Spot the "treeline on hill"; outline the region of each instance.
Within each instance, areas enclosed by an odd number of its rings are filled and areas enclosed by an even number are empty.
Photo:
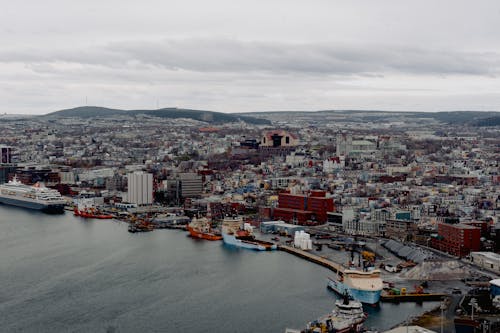
[[[244,116],[236,114],[229,114],[218,112],[200,110],[171,108],[167,108],[148,110],[128,110],[114,109],[102,107],[90,106],[85,106],[53,112],[41,117],[50,118],[59,118],[68,117],[89,118],[119,116],[127,116],[134,117],[140,115],[155,117],[174,119],[181,118],[186,118],[216,124],[243,121],[250,124],[265,125],[271,124],[270,120],[256,118],[248,116]]]

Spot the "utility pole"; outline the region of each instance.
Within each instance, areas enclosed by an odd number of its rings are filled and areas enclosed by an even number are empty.
[[[474,318],[474,309],[477,305],[477,300],[475,298],[471,298],[470,302],[469,303],[470,307],[471,305],[471,319],[473,322]]]
[[[441,311],[441,333],[444,333],[444,312],[445,306],[444,299],[442,299],[440,307]]]

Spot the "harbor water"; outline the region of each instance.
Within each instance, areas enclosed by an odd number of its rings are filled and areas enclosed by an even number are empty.
[[[286,327],[301,328],[308,322],[330,311],[337,296],[326,288],[328,276],[332,276],[332,271],[283,252],[261,252],[232,248],[217,242],[189,239],[186,232],[175,230],[158,230],[149,233],[129,234],[125,223],[108,220],[88,220],[74,216],[67,212],[62,215],[47,215],[40,212],[0,205],[0,326],[2,331],[10,332],[284,332]],[[364,326],[383,330],[433,307],[438,303],[433,302],[417,305],[412,303],[392,304],[381,304],[380,308],[368,308],[369,317]]]

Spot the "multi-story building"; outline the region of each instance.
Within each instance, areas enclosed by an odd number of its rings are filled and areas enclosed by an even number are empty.
[[[179,177],[181,184],[181,194],[183,198],[187,198],[198,197],[202,194],[203,184],[202,177],[196,173],[180,173]]]
[[[299,141],[296,135],[285,130],[273,130],[264,132],[262,138],[261,143],[261,147],[271,147],[275,148],[284,147],[294,147],[298,145]]]
[[[412,241],[417,233],[417,225],[414,221],[408,220],[391,219],[387,219],[385,227],[385,234],[387,237],[402,241]]]
[[[139,205],[148,205],[153,203],[153,175],[149,173],[139,172],[136,172],[127,174],[128,179],[128,183],[127,202]]]
[[[314,223],[323,224],[327,222],[328,218],[327,213],[334,211],[334,206],[333,199],[326,196],[326,192],[322,191],[310,191],[310,194],[304,194],[296,195],[288,193],[279,193],[278,202],[279,207],[274,210],[274,217],[289,222],[295,222],[299,224],[304,224],[310,221]]]
[[[456,224],[438,223],[438,236],[431,239],[431,245],[432,247],[455,256],[462,257],[467,255],[472,251],[480,251],[480,245],[481,229],[470,225],[462,224]]]
[[[5,146],[1,145],[0,148],[0,164],[9,164],[13,163],[13,148],[8,146]]]

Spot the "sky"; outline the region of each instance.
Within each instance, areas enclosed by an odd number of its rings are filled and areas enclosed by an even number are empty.
[[[500,0],[407,0],[338,1],[334,0],[181,0],[80,0],[26,0],[14,1],[0,0],[0,113],[40,114],[83,105],[93,105],[126,109],[148,109],[160,107],[192,108],[225,112],[350,109],[412,111],[486,110],[500,111]]]

